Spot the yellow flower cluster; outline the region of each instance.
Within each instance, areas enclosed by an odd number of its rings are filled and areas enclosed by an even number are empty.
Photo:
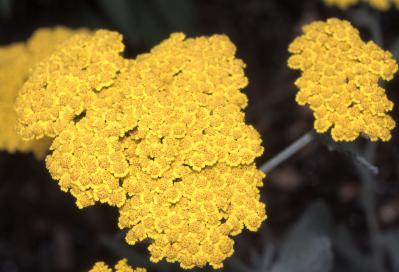
[[[387,97],[384,89],[380,87],[378,83],[380,79],[391,80],[398,67],[390,52],[381,50],[372,40],[366,43],[361,40],[358,30],[352,27],[349,22],[333,18],[323,22],[319,21],[311,23],[303,28],[304,34],[294,40],[289,47],[289,52],[293,54],[288,61],[288,67],[302,71],[302,75],[294,84],[300,89],[296,96],[296,100],[299,105],[309,104],[315,118],[314,127],[317,132],[322,133],[331,128],[331,135],[335,141],[353,141],[362,133],[368,136],[372,142],[380,139],[387,142],[391,137],[391,131],[395,126],[394,120],[386,113],[392,110],[394,104]]]
[[[24,141],[17,133],[15,129],[15,125],[17,121],[15,112],[12,104],[4,103],[0,102],[0,150],[6,151],[10,153],[21,152],[27,153],[31,151],[38,160],[43,159],[48,151],[51,141],[48,137],[40,140],[28,141]]]
[[[382,11],[386,11],[390,8],[392,4],[396,6],[397,9],[399,9],[399,0],[324,0],[325,3],[330,6],[336,6],[341,9],[346,9],[350,7],[358,4],[361,2],[365,2],[369,4],[372,8]]]
[[[94,266],[88,271],[90,272],[144,272],[148,271],[144,268],[133,268],[127,264],[127,259],[121,259],[114,267],[114,269],[110,268],[108,265],[103,262],[96,262]]]
[[[16,43],[6,46],[0,47],[0,79],[2,83],[0,86],[0,102],[8,104],[13,104],[18,92],[22,85],[24,80],[27,76],[31,63],[29,55],[27,51],[26,45],[22,43]]]
[[[15,99],[29,73],[30,69],[37,63],[53,52],[55,48],[73,35],[82,30],[73,31],[63,27],[58,27],[53,29],[43,28],[36,31],[26,43],[17,43],[6,46],[0,47],[0,121],[0,149],[13,153],[17,151],[24,152],[33,152],[37,158],[43,158],[50,144],[50,139],[45,139],[38,141],[25,141],[17,134],[15,129],[17,117],[14,108]]]
[[[95,92],[111,85],[119,72],[126,66],[126,62],[120,55],[124,48],[121,35],[112,32],[98,31],[94,34],[85,32],[73,36],[69,39],[50,56],[35,66],[29,78],[19,93],[15,107],[18,117],[17,131],[25,140],[40,139],[45,135],[52,138],[56,136],[71,122],[84,111],[93,98]]]
[[[181,33],[174,34],[146,54],[139,55],[136,59],[121,61],[117,57],[122,50],[122,46],[117,45],[118,50],[110,50],[110,44],[106,42],[107,37],[113,37],[112,44],[121,40],[115,32],[99,31],[93,35],[104,42],[96,46],[88,42],[76,50],[77,59],[70,58],[68,65],[64,65],[64,55],[71,50],[62,49],[63,54],[56,52],[61,64],[50,73],[41,66],[51,66],[53,56],[41,64],[34,71],[34,77],[25,84],[23,96],[19,100],[20,133],[27,138],[58,135],[51,146],[52,154],[46,158],[47,166],[53,178],[59,181],[60,188],[74,195],[80,208],[100,202],[119,207],[119,228],[130,228],[125,240],[132,245],[145,239],[152,239],[149,248],[152,261],[156,262],[164,258],[170,262],[179,262],[182,268],[202,267],[209,264],[215,268],[222,268],[222,262],[233,253],[233,241],[231,237],[240,233],[244,227],[255,232],[265,219],[265,206],[260,200],[259,189],[265,174],[256,168],[254,160],[263,153],[260,136],[253,127],[245,124],[243,110],[247,104],[247,97],[239,91],[248,84],[243,69],[245,65],[241,60],[235,58],[235,47],[225,35],[188,39]],[[104,72],[113,72],[106,77],[98,77],[94,85],[87,81],[87,69],[73,69],[68,67],[82,67],[74,62],[90,58],[96,52],[103,52],[101,58],[109,61]],[[67,76],[75,80],[74,84],[64,81]],[[72,107],[71,99],[76,99],[78,107]],[[87,90],[81,91],[83,85],[90,85]],[[70,99],[62,99],[62,95],[68,95]],[[50,121],[47,113],[53,113]],[[93,88],[102,92],[91,92]],[[90,99],[81,96],[86,93]],[[65,68],[72,69],[66,74]]]

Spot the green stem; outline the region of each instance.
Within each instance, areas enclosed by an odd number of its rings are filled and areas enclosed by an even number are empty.
[[[381,242],[381,233],[378,225],[378,221],[375,209],[376,202],[375,191],[375,176],[373,176],[360,165],[356,165],[357,170],[359,174],[362,183],[361,190],[361,201],[363,205],[367,222],[370,239],[374,269],[375,272],[385,272],[384,263],[384,257],[383,248]],[[374,143],[368,143],[365,152],[364,156],[371,162],[375,156],[377,145]]]
[[[287,147],[268,161],[261,166],[260,168],[263,172],[267,173],[276,167],[289,158],[305,146],[312,141],[315,137],[313,130],[310,130]]]

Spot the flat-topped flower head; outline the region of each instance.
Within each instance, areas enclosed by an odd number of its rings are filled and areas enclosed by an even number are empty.
[[[321,134],[331,129],[332,138],[336,141],[353,141],[361,134],[365,135],[372,141],[382,140],[387,142],[391,137],[391,131],[395,126],[395,121],[387,113],[393,109],[393,102],[388,99],[383,88],[379,84],[380,80],[391,80],[398,67],[390,52],[382,50],[379,46],[372,41],[366,43],[362,41],[357,30],[347,21],[332,18],[325,22],[319,21],[306,25],[303,29],[304,34],[294,40],[289,47],[289,52],[293,54],[288,60],[288,67],[302,71],[300,78],[294,82],[299,90],[296,96],[296,100],[299,105],[309,105],[315,116],[314,129]]]
[[[263,153],[260,136],[252,126],[245,124],[243,110],[247,104],[247,98],[240,90],[247,85],[243,62],[235,57],[235,47],[225,35],[186,39],[183,33],[176,33],[147,53],[128,61],[127,66],[114,75],[112,82],[100,92],[95,93],[85,105],[85,115],[64,126],[51,146],[52,154],[47,157],[46,164],[53,178],[58,181],[61,189],[74,195],[80,208],[100,202],[119,207],[119,227],[129,229],[126,239],[132,245],[145,239],[152,241],[149,247],[152,261],[157,262],[162,259],[172,262],[179,262],[182,268],[202,267],[208,264],[219,269],[226,258],[232,255],[234,242],[231,237],[240,233],[244,227],[255,232],[265,219],[265,206],[260,200],[259,189],[265,174],[256,168],[254,160]],[[56,113],[61,109],[52,105],[47,109]],[[26,100],[30,100],[28,91]],[[50,98],[56,94],[49,93]],[[69,105],[66,99],[65,108]]]
[[[17,151],[22,152],[33,152],[37,158],[43,158],[49,146],[50,142],[48,138],[36,141],[25,141],[17,134],[15,129],[17,117],[14,108],[15,100],[24,82],[29,75],[31,68],[40,61],[52,53],[61,44],[74,34],[84,30],[72,30],[62,27],[55,28],[43,28],[35,31],[26,43],[16,43],[6,46],[0,47],[0,121],[0,150],[5,150],[12,153]]]
[[[83,113],[92,99],[95,93],[112,84],[116,76],[126,66],[126,62],[120,55],[124,48],[121,35],[117,33],[103,30],[94,33],[84,32],[73,36],[69,39],[50,56],[36,65],[29,78],[23,86],[18,96],[15,107],[18,117],[18,132],[25,140],[40,139],[44,137],[55,137],[71,122],[78,116]],[[39,50],[32,45],[33,50]]]
[[[263,173],[256,169],[254,159],[262,154],[261,139],[254,128],[245,124],[243,110],[247,104],[247,97],[239,90],[248,84],[243,71],[244,63],[234,57],[235,47],[226,36],[218,35],[186,40],[183,34],[173,34],[170,38],[154,48],[149,54],[140,55],[133,64],[128,74],[131,82],[136,82],[137,89],[127,95],[136,100],[137,125],[122,142],[125,156],[130,165],[128,174],[122,182],[129,198],[120,210],[119,227],[130,228],[126,238],[130,245],[148,238],[154,242],[149,246],[152,261],[156,262],[165,258],[170,262],[177,262],[184,268],[202,267],[207,264],[219,269],[224,259],[232,255],[234,242],[231,237],[239,234],[244,227],[255,232],[266,217],[264,204],[260,200],[258,187],[262,185]]]
[[[398,7],[399,9],[399,0],[324,0],[325,3],[330,6],[336,6],[341,9],[347,9],[360,3],[366,3],[371,7],[380,11],[386,11],[390,9],[392,5],[395,5],[397,9]]]
[[[113,269],[108,266],[105,262],[96,262],[94,266],[88,271],[90,272],[144,272],[148,271],[144,268],[134,268],[128,265],[127,260],[128,259],[122,259],[115,265]]]

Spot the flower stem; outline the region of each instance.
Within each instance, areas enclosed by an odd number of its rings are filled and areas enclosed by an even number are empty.
[[[375,175],[371,175],[360,165],[356,165],[362,184],[361,185],[361,198],[366,218],[370,239],[373,263],[374,263],[374,271],[379,272],[385,272],[384,263],[384,253],[383,246],[381,242],[381,233],[378,224],[375,208],[376,204],[375,187]],[[380,21],[380,14],[374,12],[373,14],[368,13],[363,10],[364,14],[357,15],[358,23],[368,28],[373,40],[383,48],[383,36]],[[375,156],[377,145],[369,142],[363,154],[367,162],[373,163]]]
[[[266,173],[270,171],[275,168],[293,155],[309,143],[315,138],[313,130],[310,130],[287,147],[268,161],[261,166],[260,170]]]
[[[366,169],[360,165],[356,165],[357,170],[359,174],[362,183],[361,186],[361,201],[364,208],[370,239],[372,254],[373,261],[374,265],[374,271],[379,272],[384,272],[384,259],[383,250],[381,242],[381,233],[378,225],[378,221],[375,210],[375,205],[376,201],[375,196],[375,181],[374,176],[370,175],[370,172],[366,171]],[[366,149],[364,156],[370,161],[372,161],[376,150],[376,144],[369,143]]]

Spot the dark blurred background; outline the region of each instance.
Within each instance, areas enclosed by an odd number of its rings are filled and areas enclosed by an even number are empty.
[[[377,12],[362,4],[345,11],[323,5],[322,0],[201,0],[84,0],[0,0],[0,41],[2,45],[26,40],[36,28],[60,25],[71,27],[106,28],[123,33],[127,56],[132,57],[149,49],[176,31],[183,31],[190,37],[220,33],[227,34],[237,47],[237,55],[247,63],[246,71],[250,84],[244,91],[250,99],[246,110],[247,122],[255,126],[262,136],[266,153],[257,161],[261,165],[302,135],[312,128],[313,116],[307,108],[298,106],[294,100],[296,89],[293,83],[300,74],[287,68],[288,44],[301,32],[301,26],[312,21],[332,17],[351,20],[356,27],[360,28],[362,37],[367,40],[373,37],[368,22],[377,22],[382,31],[384,48],[398,53],[397,43],[399,35],[399,11],[394,8],[386,12]],[[373,163],[378,166],[380,172],[378,176],[371,175],[372,186],[366,186],[352,157],[327,141],[318,138],[284,163],[269,173],[261,190],[263,199],[267,204],[268,219],[257,234],[246,231],[236,238],[235,253],[226,263],[224,271],[321,272],[327,271],[370,272],[399,271],[399,167],[398,129],[394,129],[391,142],[377,144]],[[57,183],[51,180],[43,162],[35,160],[33,156],[21,154],[12,155],[2,152],[0,156],[0,272],[35,271],[86,271],[99,259],[113,264],[121,258],[128,257],[132,266],[146,266],[151,271],[179,271],[178,266],[165,263],[151,264],[148,260],[147,245],[125,246],[122,232],[117,229],[117,209],[99,205],[81,210],[77,209],[71,196],[59,190]],[[397,104],[399,81],[398,77],[386,85],[388,96]],[[356,152],[367,146],[366,141],[360,140],[351,146]],[[399,120],[397,105],[393,112],[394,119]],[[198,271],[211,271],[210,266]]]

